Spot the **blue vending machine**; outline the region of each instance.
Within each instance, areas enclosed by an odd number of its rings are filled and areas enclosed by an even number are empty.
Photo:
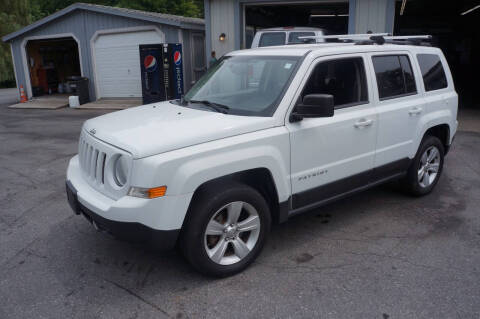
[[[148,45],[140,45],[140,56],[143,104],[147,104],[167,100],[178,99],[184,94],[183,77],[182,44],[150,44]]]

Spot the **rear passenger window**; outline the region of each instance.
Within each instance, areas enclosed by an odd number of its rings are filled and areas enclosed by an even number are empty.
[[[311,36],[315,36],[315,33],[313,32],[291,32],[289,33],[288,42],[290,44],[294,44],[307,43],[309,39],[300,39],[300,37]]]
[[[355,57],[321,62],[316,66],[304,88],[301,96],[302,100],[305,95],[312,94],[328,94],[333,95],[335,108],[339,108],[356,105],[364,103],[368,103],[368,93],[367,89],[365,71],[363,59],[359,57]]]
[[[417,93],[414,76],[408,56],[404,55],[391,55],[387,56],[376,56],[372,58],[377,81],[379,96],[380,99],[386,99]]]
[[[281,45],[285,45],[286,36],[286,32],[272,32],[268,33],[263,33],[261,36],[259,46],[261,47],[272,46]]]
[[[422,74],[423,79],[426,91],[430,91],[445,88],[448,86],[447,80],[441,61],[438,55],[434,54],[418,54],[417,57]]]

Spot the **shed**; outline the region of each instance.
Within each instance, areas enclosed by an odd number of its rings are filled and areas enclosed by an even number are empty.
[[[46,89],[54,93],[56,86],[70,76],[81,76],[89,78],[89,91],[91,100],[103,98],[142,97],[139,49],[139,44],[181,43],[183,48],[183,65],[184,83],[186,91],[200,77],[206,67],[206,57],[204,39],[204,20],[160,13],[82,3],[76,3],[19,30],[3,37],[3,41],[10,43],[15,71],[17,86],[23,85],[28,98],[44,93]]]

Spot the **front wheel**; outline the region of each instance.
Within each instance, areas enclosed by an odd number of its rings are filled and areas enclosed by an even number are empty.
[[[267,234],[270,228],[271,219],[268,205],[262,195],[254,189],[246,185],[237,183],[230,183],[221,187],[212,186],[206,189],[201,190],[194,200],[182,235],[181,242],[184,254],[188,261],[199,271],[211,276],[224,277],[240,272],[253,262],[260,252],[266,240]]]
[[[431,136],[427,136],[423,140],[410,167],[404,182],[406,188],[412,195],[419,196],[425,195],[431,192],[437,183],[442,172],[444,159],[444,147],[441,141],[437,137]]]

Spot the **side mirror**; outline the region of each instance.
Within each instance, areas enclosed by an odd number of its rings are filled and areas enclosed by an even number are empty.
[[[290,117],[290,121],[293,122],[301,121],[304,118],[328,117],[332,117],[334,114],[334,99],[333,95],[325,94],[309,94],[304,97],[302,103],[297,104],[295,108]]]

